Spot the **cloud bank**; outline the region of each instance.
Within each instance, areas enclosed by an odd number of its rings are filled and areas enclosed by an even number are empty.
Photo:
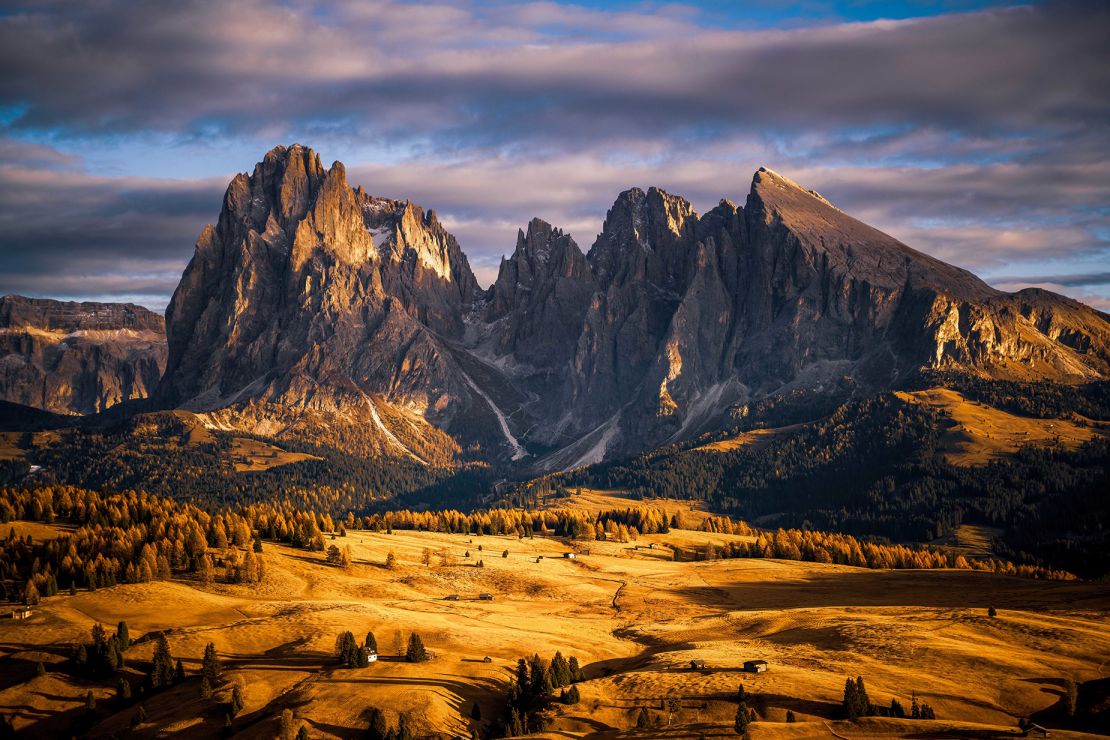
[[[353,180],[376,194],[412,199],[441,213],[486,281],[528,217],[540,216],[568,230],[587,249],[615,195],[630,186],[658,185],[708,208],[723,196],[742,201],[755,168],[770,165],[911,245],[988,276],[1032,275],[1097,304],[1110,294],[1105,281],[1078,283],[1063,278],[1103,272],[1110,255],[1110,98],[1110,47],[1104,42],[1110,11],[1104,4],[1048,4],[889,21],[742,28],[693,5],[611,10],[553,3],[280,2],[267,0],[156,2],[42,0],[0,15],[0,221],[0,292],[131,298],[159,307],[165,304],[203,223],[215,220],[225,182],[275,144],[300,141],[346,162]]]

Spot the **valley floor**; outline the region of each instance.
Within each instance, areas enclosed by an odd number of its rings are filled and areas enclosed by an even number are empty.
[[[576,655],[586,669],[578,705],[555,705],[555,722],[545,737],[734,736],[737,686],[744,685],[760,715],[751,728],[751,738],[856,737],[999,737],[1013,734],[1017,720],[1060,703],[1066,679],[1083,681],[1110,675],[1110,584],[1036,581],[968,571],[884,571],[776,560],[671,561],[667,544],[723,543],[733,536],[675,530],[627,544],[409,532],[352,532],[333,543],[351,547],[355,563],[346,571],[325,563],[323,555],[265,543],[266,578],[261,585],[200,587],[190,581],[152,582],[46,598],[28,620],[0,622],[0,711],[34,737],[60,736],[85,714],[85,693],[92,689],[100,708],[93,736],[127,735],[135,707],[113,712],[113,682],[87,683],[59,670],[74,643],[87,640],[91,625],[126,620],[135,643],[126,654],[134,685],[140,678],[135,666],[150,659],[154,641],[141,635],[167,629],[172,652],[195,677],[205,645],[213,641],[224,662],[226,678],[245,687],[245,707],[235,721],[236,738],[274,738],[282,709],[291,708],[313,738],[362,737],[369,707],[383,708],[392,724],[401,710],[413,713],[419,734],[468,735],[481,724],[469,719],[474,702],[488,721],[502,708],[510,674],[520,656]],[[139,736],[218,737],[224,732],[224,705],[199,696],[199,678],[193,678],[148,700]],[[886,705],[895,697],[908,708],[912,691],[936,710],[936,722],[871,718],[857,722],[836,721],[845,678],[863,676],[873,702]],[[365,669],[340,669],[332,656],[337,634],[375,632],[382,659]],[[435,658],[419,665],[400,661],[394,644],[417,631]],[[422,565],[424,549],[452,553],[456,565]],[[661,719],[658,730],[634,730],[642,706]],[[54,536],[50,526],[16,523],[18,535]],[[770,671],[756,676],[740,670],[749,659],[768,660]],[[682,704],[668,725],[661,703],[672,697]],[[390,550],[399,561],[393,570],[383,565]],[[35,676],[37,660],[43,660],[48,674]],[[691,670],[690,660],[705,660],[705,669]],[[1078,733],[1053,731],[1053,737],[1079,737]],[[785,723],[787,709],[798,722]]]

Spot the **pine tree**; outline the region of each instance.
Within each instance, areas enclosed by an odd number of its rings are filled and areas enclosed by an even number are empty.
[[[369,631],[366,636],[365,640],[364,645],[370,652],[377,653],[378,647],[375,635],[372,631]]]
[[[120,649],[125,651],[129,648],[130,644],[129,632],[128,627],[125,621],[120,621],[117,626],[116,635]]]
[[[794,712],[788,709],[786,713],[786,723],[792,723],[796,722],[796,718]]]
[[[260,538],[255,537],[253,541],[253,546],[252,548],[255,553],[263,553],[263,544]]]
[[[174,676],[174,665],[168,642],[164,634],[159,634],[157,640],[149,676],[151,687],[155,689],[166,688],[172,684]]]
[[[571,682],[579,682],[584,680],[583,672],[579,665],[578,659],[574,656],[570,656],[568,663],[568,670],[570,674],[570,678]]]
[[[132,726],[136,726],[147,721],[147,716],[144,705],[140,703],[137,708],[135,713],[132,718],[131,722]]]
[[[368,740],[386,740],[389,730],[384,714],[381,710],[372,706],[369,710],[369,715]]]
[[[997,611],[995,607],[993,606],[989,606],[987,612],[989,617],[993,618],[997,616]]]
[[[741,702],[737,708],[734,723],[734,729],[736,733],[742,735],[747,733],[750,722],[750,716],[747,708],[745,704]]]
[[[471,718],[476,721],[480,721],[482,717],[480,706],[477,702],[474,702],[470,714]]]
[[[405,657],[408,662],[413,663],[425,662],[428,658],[426,649],[420,637],[417,633],[411,633]]]
[[[538,655],[534,655],[530,662],[530,666],[529,689],[531,696],[536,697],[544,696],[550,692],[550,680],[547,674],[547,668],[543,661]]]
[[[183,682],[186,677],[183,665],[181,659],[177,658],[173,680],[175,684]]]
[[[861,676],[857,676],[856,683],[857,716],[866,716],[872,714],[872,707]]]
[[[305,725],[302,725],[296,735],[296,740],[309,740],[309,734]]]
[[[233,686],[229,706],[229,715],[233,717],[237,716],[243,709],[244,703],[241,686],[237,684]]]
[[[132,694],[130,684],[124,677],[119,677],[117,684],[117,699],[122,703],[129,701]]]
[[[365,650],[359,647],[352,632],[347,631],[340,634],[336,643],[336,651],[341,663],[348,668],[364,667],[368,665]]]
[[[641,707],[640,711],[637,717],[636,727],[639,729],[647,729],[651,727],[651,719],[646,707]]]
[[[842,714],[846,719],[853,720],[858,718],[858,700],[856,684],[849,678],[845,682],[844,693],[842,703]]]
[[[220,678],[221,669],[220,662],[214,644],[210,642],[206,645],[202,661],[201,674],[203,679],[207,680],[210,689],[216,687]]]
[[[36,663],[36,675],[41,677],[46,675],[46,670],[44,665],[41,660]]]
[[[564,704],[573,705],[579,703],[580,699],[580,693],[578,687],[573,684],[566,692],[566,697],[564,700]]]
[[[567,662],[560,652],[556,651],[550,665],[550,672],[552,685],[557,688],[570,684],[569,667]]]

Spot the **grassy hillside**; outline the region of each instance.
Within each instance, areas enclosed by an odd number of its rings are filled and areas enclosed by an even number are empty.
[[[785,400],[786,411],[768,406],[734,429],[689,444],[660,449],[631,460],[607,463],[521,485],[507,499],[528,505],[543,491],[585,487],[624,491],[633,498],[673,498],[705,501],[709,509],[768,526],[807,527],[922,542],[950,537],[963,525],[994,528],[999,535],[991,546],[1008,557],[1096,576],[1110,572],[1110,503],[1101,492],[1110,489],[1108,422],[1063,409],[1054,385],[1052,397],[1039,408],[1062,416],[1033,417],[994,407],[953,390],[933,387],[844,403],[827,416],[808,422],[795,422],[795,401]],[[1105,411],[1101,404],[1082,401],[1077,390],[1072,405],[1094,413]],[[784,417],[792,423],[774,427],[750,427]],[[1013,408],[998,391],[995,401]],[[978,387],[978,397],[993,397]]]
[[[621,542],[564,543],[547,537],[524,538],[394,530],[393,534],[353,531],[333,542],[350,547],[353,563],[347,570],[327,563],[324,555],[269,542],[264,543],[265,576],[259,584],[203,583],[190,576],[47,597],[27,621],[9,623],[0,637],[0,713],[11,716],[16,728],[41,736],[68,734],[76,725],[98,736],[128,732],[139,704],[113,701],[115,678],[92,680],[75,676],[67,662],[72,644],[87,640],[91,626],[127,620],[134,645],[126,651],[125,676],[138,685],[154,650],[153,633],[166,632],[172,656],[182,658],[186,681],[146,698],[139,732],[203,738],[224,734],[225,705],[235,684],[241,685],[245,705],[231,723],[237,738],[274,737],[284,708],[314,737],[335,738],[361,735],[371,707],[382,708],[392,725],[404,711],[419,734],[463,735],[488,729],[503,705],[517,657],[561,653],[581,660],[585,674],[578,705],[551,704],[543,713],[552,723],[542,737],[615,737],[634,729],[641,709],[662,725],[652,736],[730,735],[740,684],[757,714],[752,738],[834,736],[915,737],[1008,731],[1018,719],[1056,706],[1065,682],[1097,679],[1110,649],[1110,589],[1104,584],[1041,581],[958,571],[881,571],[770,559],[672,562],[665,553],[669,547],[723,547],[744,537],[683,530]],[[909,703],[911,691],[935,708],[936,722],[871,718],[849,723],[838,718],[844,679],[861,675],[875,704]],[[383,659],[364,669],[339,668],[333,653],[335,638],[343,630],[375,633]],[[224,680],[212,698],[202,698],[197,674],[204,646],[213,642],[224,663]],[[435,657],[420,665],[398,661],[393,643],[416,631]],[[16,535],[41,541],[62,532],[53,525],[16,523]],[[757,676],[741,672],[742,661],[755,658],[769,661],[770,672]],[[84,710],[88,690],[98,701],[94,713]],[[474,599],[482,591],[496,595],[492,602]],[[473,704],[479,704],[482,721],[471,720]],[[706,661],[705,669],[690,670],[693,659]],[[424,551],[437,554],[425,566]]]

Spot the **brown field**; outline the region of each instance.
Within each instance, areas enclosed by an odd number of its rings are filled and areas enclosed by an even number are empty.
[[[789,433],[801,427],[801,423],[788,426],[770,429],[758,429],[742,433],[734,437],[720,440],[693,448],[692,451],[722,452],[729,452],[744,447],[750,447],[757,450],[767,446],[776,436]]]
[[[668,518],[678,514],[684,527],[697,528],[710,515],[705,511],[703,502],[688,500],[651,498],[645,499],[631,498],[624,490],[610,489],[595,489],[583,487],[573,488],[575,494],[568,498],[552,498],[547,501],[547,509],[583,511],[593,515],[608,511],[642,507],[656,508],[664,512]]]
[[[85,639],[92,624],[127,620],[135,644],[127,653],[133,684],[154,646],[143,634],[167,629],[172,650],[194,677],[206,642],[214,642],[224,660],[226,677],[245,686],[246,707],[235,722],[236,738],[273,738],[282,708],[292,709],[313,738],[355,738],[366,727],[366,708],[412,712],[421,734],[470,736],[474,701],[490,719],[502,704],[507,680],[518,656],[576,655],[586,667],[581,704],[556,707],[548,737],[731,736],[737,685],[763,697],[752,738],[849,737],[992,737],[1008,733],[1018,718],[1059,703],[1064,679],[1089,680],[1104,674],[1110,653],[1110,584],[1035,581],[967,571],[882,571],[774,560],[670,562],[666,544],[722,543],[732,537],[691,531],[641,537],[636,543],[580,542],[398,531],[393,534],[354,532],[334,542],[351,546],[356,562],[347,572],[326,564],[321,554],[265,544],[266,580],[258,586],[219,585],[203,589],[188,580],[139,584],[47,598],[27,622],[0,621],[0,712],[13,716],[17,728],[39,737],[60,736],[82,712],[89,688],[101,701],[93,737],[127,733],[134,708],[112,711],[112,682],[88,683],[57,670],[75,641]],[[225,712],[215,701],[202,699],[196,677],[148,700],[140,736],[219,737]],[[855,723],[833,721],[846,677],[863,675],[873,701],[886,704],[895,696],[908,707],[911,690],[936,709],[936,723],[873,718]],[[331,657],[336,634],[375,632],[383,659],[365,670],[340,669]],[[670,726],[644,733],[631,730],[641,706],[656,711],[665,698],[678,698],[682,706]],[[436,657],[423,665],[396,661],[393,640],[416,630]],[[458,559],[455,566],[421,565],[422,550],[445,548]],[[770,672],[756,676],[739,671],[744,659],[769,660]],[[17,534],[53,537],[54,527],[19,523]],[[396,570],[382,565],[390,550],[400,559]],[[49,673],[36,678],[33,664],[41,658]],[[694,658],[707,661],[704,671],[688,668]],[[480,591],[496,594],[493,602],[475,600]],[[796,712],[797,724],[784,723],[786,709]],[[560,557],[572,548],[580,553],[575,561]],[[991,604],[1000,611],[993,620],[985,614]],[[1055,730],[1053,737],[1079,737]],[[226,685],[216,699],[227,701]]]
[[[19,445],[19,440],[24,435],[20,432],[0,432],[0,460],[20,460],[25,458],[25,451]]]
[[[1099,423],[1085,420],[1081,423],[1060,419],[1042,419],[1015,415],[966,398],[958,392],[943,388],[936,388],[925,391],[897,392],[898,397],[908,402],[925,404],[939,410],[951,419],[954,424],[942,435],[942,448],[949,463],[965,467],[983,465],[995,459],[1013,454],[1024,445],[1033,444],[1040,446],[1060,445],[1069,448],[1075,448],[1102,432]]]
[[[314,455],[283,450],[275,446],[250,438],[234,437],[231,443],[231,457],[236,472],[255,472],[262,471],[288,464],[310,459],[321,459]]]

